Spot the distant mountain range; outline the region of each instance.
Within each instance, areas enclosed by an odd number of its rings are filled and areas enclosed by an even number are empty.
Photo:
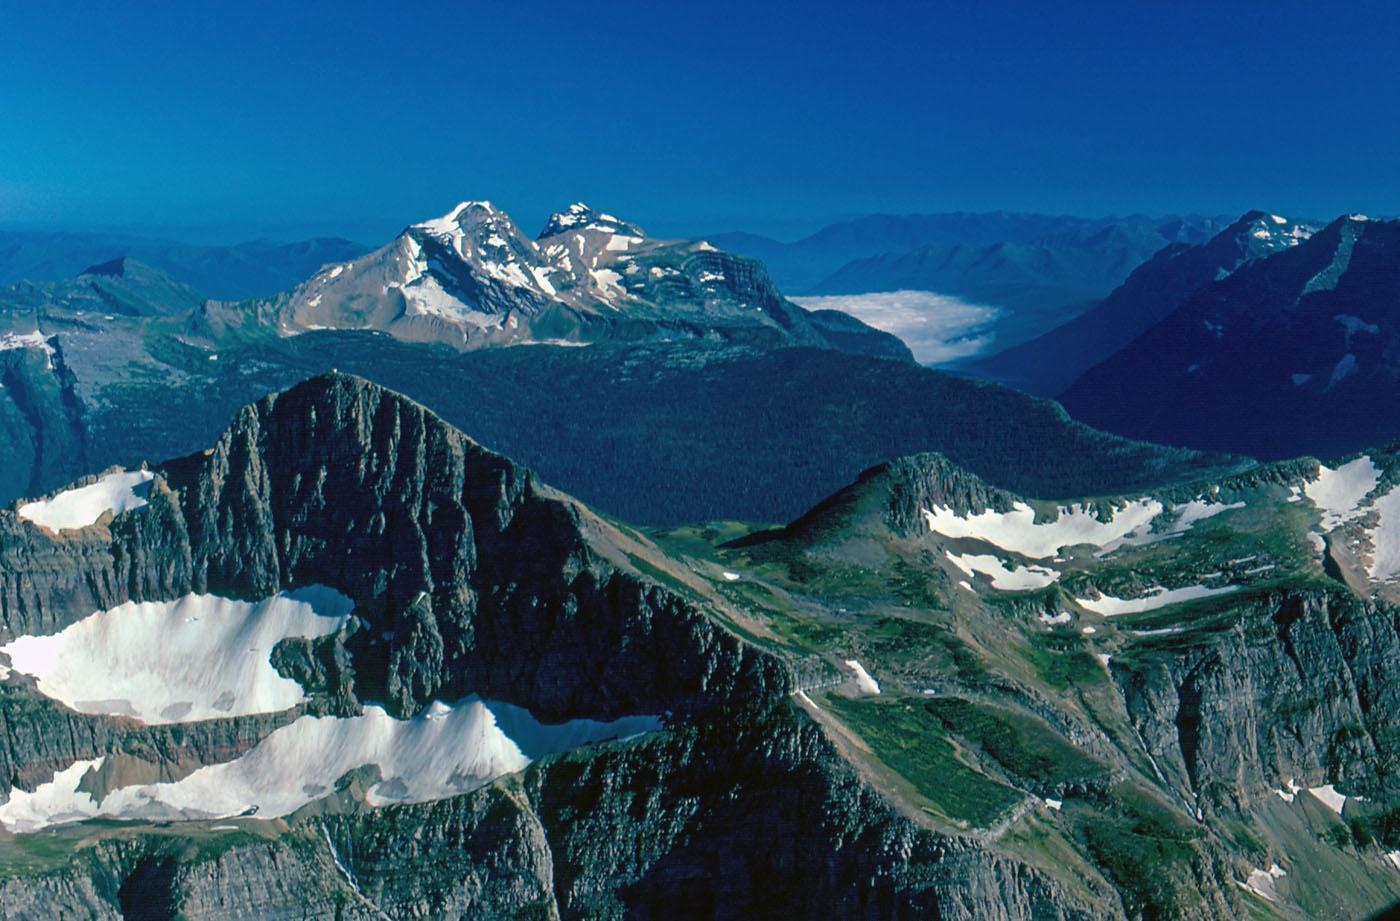
[[[0,293],[0,499],[43,490],[87,470],[191,451],[215,435],[215,420],[260,395],[331,368],[352,371],[402,390],[608,511],[656,524],[744,515],[777,521],[795,514],[870,464],[897,454],[939,449],[993,481],[1033,495],[1073,494],[1110,483],[1124,489],[1240,466],[1243,459],[1168,449],[1107,436],[1072,421],[1057,405],[1006,388],[919,368],[898,341],[840,313],[807,311],[782,299],[759,264],[700,243],[651,240],[636,226],[578,205],[553,215],[538,241],[524,236],[502,212],[478,202],[410,227],[387,246],[348,262],[333,262],[287,293],[239,302],[200,301],[187,287],[130,258],[105,265],[63,282],[16,284]]]
[[[127,257],[120,257],[111,261],[88,267],[72,278],[44,282],[22,281],[0,288],[0,309],[9,312],[37,311],[50,307],[73,311],[134,316],[153,316],[190,311],[206,299],[191,287],[154,268]]]
[[[128,254],[65,278],[0,288],[0,724],[0,904],[6,917],[939,918],[945,921],[1381,917],[1400,897],[1400,443],[1323,463],[1307,456],[1266,464],[1236,454],[1163,446],[1094,429],[1054,402],[994,382],[919,366],[900,343],[853,318],[808,310],[785,299],[758,263],[699,242],[651,240],[637,226],[577,204],[554,215],[535,239],[486,202],[467,202],[365,255],[331,261],[281,294],[223,302]],[[1105,355],[1066,391],[1066,406],[1119,431],[1219,447],[1335,454],[1400,433],[1400,223],[1343,217],[1321,229],[1255,212],[1201,242],[1168,244],[1096,307],[1093,318],[1017,353],[1039,380]]]
[[[364,253],[369,247],[339,238],[319,238],[295,242],[256,241],[224,246],[202,246],[114,234],[0,231],[0,285],[25,280],[55,280],[68,278],[91,267],[127,257],[150,266],[208,297],[229,300],[272,295],[298,284],[327,263],[351,259]]]
[[[1400,398],[1400,221],[1374,221],[1353,215],[1338,219],[1297,245],[1246,263],[1221,279],[1201,287],[1125,347],[1079,377],[1060,399],[1073,414],[1089,423],[1130,436],[1203,448],[1241,451],[1265,458],[1304,453],[1333,456],[1400,436],[1400,418],[1393,410]]]
[[[971,363],[964,370],[1003,381],[1031,393],[1049,396],[1062,392],[1085,370],[1116,352],[1175,309],[1188,295],[1236,270],[1245,263],[1292,247],[1312,234],[1312,225],[1252,210],[1203,244],[1175,243],[1166,246],[1133,271],[1109,296],[1072,320],[1032,340]]]
[[[1116,287],[1137,267],[1166,245],[1203,243],[1229,223],[1225,218],[1196,216],[1154,218],[1142,216],[1097,219],[1018,213],[997,212],[917,215],[875,215],[834,224],[791,244],[745,234],[719,234],[713,238],[718,244],[764,261],[783,290],[802,295],[854,295],[909,291],[935,292],[993,312],[985,323],[963,332],[977,337],[976,351],[993,352],[1016,344],[1068,320]],[[844,308],[865,319],[864,305],[845,296]],[[878,299],[871,299],[869,317],[880,317]],[[948,354],[973,354],[966,349],[956,349]],[[939,312],[936,302],[927,309]]]

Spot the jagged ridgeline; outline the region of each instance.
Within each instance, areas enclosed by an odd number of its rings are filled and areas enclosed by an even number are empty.
[[[959,828],[1052,873],[1074,892],[1108,895],[1100,916],[1150,918],[1361,918],[1400,900],[1400,788],[1396,775],[1400,721],[1400,647],[1395,603],[1400,594],[1400,471],[1393,446],[1330,466],[1306,459],[1256,468],[1243,475],[1140,494],[1044,504],[995,488],[938,455],[911,456],[877,467],[784,529],[742,536],[723,547],[721,561],[776,634],[846,665],[844,685],[805,689],[797,698],[887,794],[941,829]],[[698,536],[683,529],[662,541],[681,548]]]
[[[1309,458],[1154,491],[1044,503],[993,486],[937,453],[908,456],[873,468],[783,529],[753,532],[733,523],[644,532],[593,512],[407,399],[350,375],[328,374],[244,408],[211,448],[161,465],[110,471],[0,513],[0,769],[0,901],[14,917],[599,917],[1282,918],[1364,917],[1400,899],[1400,632],[1400,470],[1393,447],[1327,466]]]
[[[142,470],[112,471],[0,514],[0,629],[3,633],[0,901],[7,917],[677,917],[812,917],[890,914],[949,917],[1100,917],[1102,905],[1016,856],[910,818],[872,787],[789,697],[799,679],[815,686],[840,675],[825,659],[781,639],[722,588],[732,581],[709,561],[670,554],[639,532],[601,517],[457,432],[417,404],[352,376],[330,374],[245,408],[209,450]]]

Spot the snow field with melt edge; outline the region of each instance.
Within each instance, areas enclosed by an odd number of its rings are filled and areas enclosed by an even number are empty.
[[[1048,586],[1059,579],[1060,573],[1048,567],[1036,565],[1026,566],[1017,565],[1014,569],[1008,569],[1001,559],[992,554],[956,554],[945,550],[946,557],[969,577],[979,573],[989,576],[993,589],[1010,591],[1040,589]]]
[[[1239,586],[1207,587],[1200,584],[1169,590],[1159,586],[1151,589],[1144,595],[1136,598],[1125,599],[1103,594],[1098,599],[1074,598],[1075,602],[1088,610],[1106,617],[1144,612],[1187,601],[1227,594],[1238,590]]]
[[[1383,473],[1370,456],[1362,456],[1335,468],[1319,465],[1318,477],[1302,486],[1302,492],[1321,512],[1320,529],[1327,534],[1352,522],[1363,520],[1364,544],[1359,548],[1364,559],[1367,576],[1374,582],[1390,582],[1400,576],[1400,489],[1391,488],[1375,496]],[[1319,534],[1314,543],[1320,553],[1326,545]]]
[[[47,499],[22,504],[17,511],[18,516],[55,532],[86,527],[96,523],[107,511],[117,515],[147,505],[145,495],[155,474],[146,470],[129,472],[116,472],[105,475],[89,485],[63,491]]]
[[[436,701],[411,720],[397,720],[377,706],[367,706],[361,715],[348,718],[304,716],[270,734],[255,747],[234,761],[205,766],[178,781],[120,787],[98,798],[79,788],[88,772],[100,769],[104,758],[78,761],[32,792],[13,789],[9,802],[0,807],[0,824],[15,832],[30,832],[57,824],[98,817],[149,820],[203,820],[250,814],[264,819],[282,817],[330,793],[348,772],[373,766],[381,778],[366,791],[369,806],[425,802],[469,792],[507,774],[518,772],[540,757],[594,743],[656,731],[662,726],[658,717],[636,715],[609,722],[573,720],[551,725],[538,722],[524,708],[471,696],[451,706]]]
[[[1033,559],[1053,557],[1062,547],[1088,544],[1107,549],[1120,545],[1127,536],[1146,526],[1164,510],[1161,502],[1140,498],[1116,510],[1110,522],[1103,522],[1082,504],[1059,508],[1057,517],[1053,521],[1035,522],[1035,509],[1023,502],[1016,502],[1008,513],[989,509],[970,516],[961,515],[947,507],[937,506],[923,513],[930,530],[945,537],[978,539],[1002,549]]]
[[[856,688],[862,693],[869,695],[880,695],[880,686],[857,659],[844,660],[844,664],[851,669],[855,677]]]
[[[283,711],[304,701],[301,685],[278,674],[269,660],[273,647],[283,639],[295,637],[318,638],[338,631],[351,613],[351,600],[329,588],[313,586],[253,603],[205,595],[188,595],[170,602],[132,602],[92,614],[51,636],[21,636],[0,648],[10,659],[13,671],[35,677],[40,692],[81,713],[133,716],[148,725]]]
[[[1375,487],[1379,481],[1381,473],[1369,456],[1364,456],[1334,469],[1319,464],[1318,478],[1303,486],[1304,493],[1322,513],[1322,527],[1326,532],[1359,515],[1361,502]]]
[[[1068,546],[1086,545],[1098,548],[1097,556],[1104,556],[1123,546],[1139,546],[1184,534],[1197,523],[1227,511],[1243,508],[1245,503],[1209,502],[1202,498],[1169,507],[1151,498],[1142,498],[1118,505],[1107,522],[1102,520],[1085,505],[1059,506],[1053,520],[1037,522],[1034,508],[1018,500],[1008,512],[990,510],[962,516],[950,507],[938,506],[922,511],[930,532],[949,538],[978,540],[1004,551],[1035,560],[1053,557],[1055,562],[1064,562],[1055,555]],[[1024,591],[1044,588],[1060,580],[1061,573],[1048,565],[1009,563],[995,554],[959,554],[945,549],[945,557],[968,577],[988,576],[992,588],[1001,591]],[[1104,614],[1143,611],[1186,600],[1232,590],[1195,587],[1170,591],[1159,588],[1142,599],[1124,600],[1104,596],[1100,601],[1076,599],[1089,610]],[[1165,527],[1152,531],[1153,524],[1164,514],[1168,516]],[[960,580],[962,587],[973,590],[969,583]]]
[[[88,778],[103,767],[105,757],[76,761],[30,792],[15,787],[0,808],[0,826],[21,833],[100,816],[134,820],[199,820],[244,815],[281,817],[336,791],[336,784],[353,770],[371,771],[364,800],[371,806],[428,801],[465,793],[526,767],[535,759],[585,745],[659,730],[663,725],[657,716],[631,716],[608,722],[580,719],[545,725],[521,707],[470,696],[451,706],[435,701],[412,719],[400,721],[372,703],[355,717],[302,717],[273,731],[237,759],[201,767],[180,780],[102,790]],[[328,587],[311,586],[254,603],[192,593],[174,601],[129,603],[92,614],[51,636],[23,636],[0,648],[10,658],[12,672],[34,677],[40,692],[80,712],[126,716],[148,723],[179,723],[290,710],[306,699],[301,685],[278,674],[268,659],[277,643],[292,637],[321,638],[342,629],[352,610],[351,600]]]

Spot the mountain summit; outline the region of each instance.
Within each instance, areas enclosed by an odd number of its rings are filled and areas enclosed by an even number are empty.
[[[703,241],[668,241],[649,238],[640,227],[577,203],[551,216],[539,238],[531,240],[507,214],[485,201],[467,201],[436,218],[411,225],[387,245],[353,261],[328,265],[307,281],[270,303],[279,330],[285,334],[327,329],[376,329],[406,340],[442,342],[459,349],[538,343],[584,345],[599,341],[702,337],[836,348],[846,351],[907,359],[908,351],[898,340],[847,317],[810,313],[784,299],[760,264],[721,251]]]

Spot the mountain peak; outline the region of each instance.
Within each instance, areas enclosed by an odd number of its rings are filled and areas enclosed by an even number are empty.
[[[539,242],[526,236],[510,216],[487,201],[464,201],[439,217],[413,224],[386,246],[351,261],[330,263],[276,304],[278,328],[284,335],[319,329],[375,329],[415,341],[438,341],[460,349],[517,344],[587,344],[616,336],[629,338],[726,335],[752,343],[782,341],[904,358],[908,351],[896,339],[852,321],[834,327],[830,318],[813,319],[782,297],[765,273],[754,264],[704,244],[650,239],[639,227],[578,202],[551,217]]]
[[[1280,215],[1260,210],[1249,210],[1213,239],[1233,244],[1241,244],[1250,250],[1264,250],[1260,252],[1250,252],[1252,257],[1295,246],[1301,241],[1310,238],[1316,229],[1313,225],[1293,220]]]
[[[611,234],[623,234],[631,236],[646,237],[645,233],[639,226],[622,220],[610,214],[597,211],[582,202],[571,203],[565,210],[552,214],[537,239],[543,240],[570,231],[583,229],[600,231]]]
[[[409,230],[423,230],[436,234],[444,234],[454,232],[461,228],[496,218],[510,219],[489,201],[461,201],[444,215],[416,223],[410,226]]]
[[[127,273],[129,257],[121,256],[114,259],[87,267],[78,273],[79,276],[105,276],[118,277],[123,276]]]

